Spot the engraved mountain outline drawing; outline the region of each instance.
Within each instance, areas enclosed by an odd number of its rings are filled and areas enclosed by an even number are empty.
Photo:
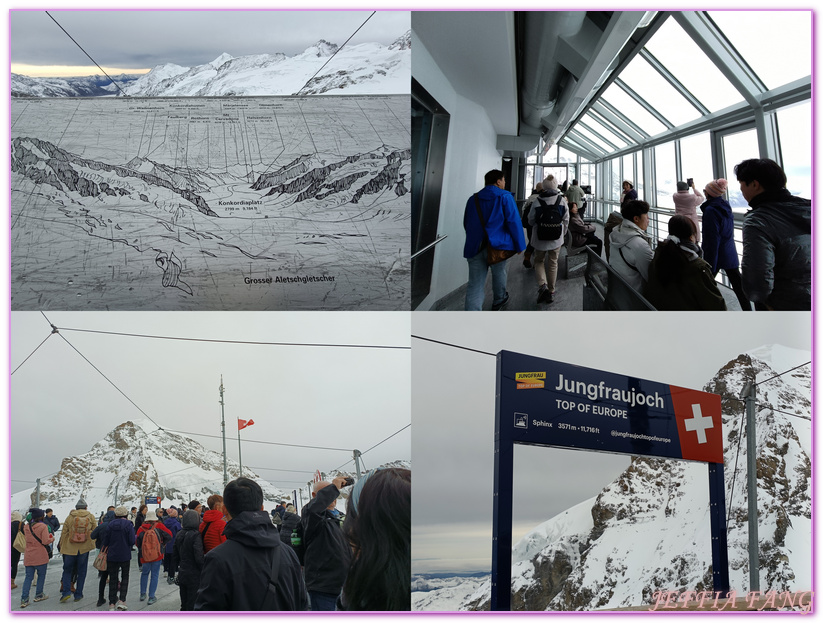
[[[410,158],[407,96],[372,96],[339,98],[186,98],[182,100],[40,100],[26,115],[28,100],[14,101],[11,153],[12,187],[12,308],[117,309],[408,309],[409,196]],[[276,283],[281,275],[304,287],[250,288],[245,281]],[[43,131],[50,117],[55,117],[53,132]],[[98,110],[98,124],[87,112]]]

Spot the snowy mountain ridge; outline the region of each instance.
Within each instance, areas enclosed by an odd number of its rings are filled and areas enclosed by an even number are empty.
[[[224,52],[208,63],[192,67],[185,67],[170,63],[158,65],[142,76],[128,76],[122,81],[115,78],[125,94],[134,97],[227,96],[253,96],[343,94],[400,94],[409,92],[411,71],[410,30],[387,46],[377,43],[364,43],[341,48],[322,39],[300,53],[290,57],[283,53],[257,54],[234,57]],[[33,78],[12,74],[12,97],[74,97],[104,95],[121,95],[117,88],[102,77],[63,79]],[[99,84],[93,90],[89,85],[96,80]]]
[[[631,466],[594,498],[577,505],[539,525],[514,546],[512,562],[512,610],[589,610],[650,604],[655,590],[678,591],[712,590],[710,530],[706,465],[699,463],[632,456]],[[722,396],[728,545],[731,589],[744,594],[749,590],[745,426],[741,426],[744,404],[737,398],[747,380],[757,380],[757,464],[761,590],[783,591],[810,590],[812,585],[810,480],[811,472],[811,374],[809,366],[794,368],[811,360],[809,352],[769,344],[729,361],[702,389]],[[488,610],[492,580],[483,581],[451,582],[422,594],[412,593],[416,610]]]
[[[118,503],[127,507],[138,506],[146,496],[158,496],[162,498],[162,506],[177,505],[197,499],[204,503],[210,494],[222,492],[223,484],[222,454],[209,450],[186,436],[161,430],[147,420],[131,420],[118,425],[85,454],[64,458],[58,473],[40,480],[40,507],[51,508],[62,522],[82,495],[93,513],[98,514],[112,504],[117,493]],[[290,495],[261,478],[244,466],[243,475],[256,481],[262,487],[266,504],[273,506],[276,499],[290,499]],[[11,495],[11,509],[24,513],[34,502],[34,490],[28,490]],[[227,469],[230,479],[239,476],[239,464],[228,458]]]

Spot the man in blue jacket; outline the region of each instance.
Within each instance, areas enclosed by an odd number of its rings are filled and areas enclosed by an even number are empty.
[[[490,266],[487,262],[486,237],[491,248],[522,252],[526,247],[521,220],[515,203],[511,193],[505,190],[505,176],[501,170],[492,170],[485,174],[485,187],[467,200],[464,216],[464,228],[467,234],[463,253],[469,264],[469,280],[466,294],[465,309],[469,311],[480,311],[483,304],[486,276],[491,267],[493,286],[493,310],[499,310],[508,302],[509,296],[506,290],[506,260]]]

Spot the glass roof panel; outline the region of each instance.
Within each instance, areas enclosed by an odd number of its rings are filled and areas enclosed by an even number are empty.
[[[586,138],[606,153],[609,153],[615,151],[615,146],[610,145],[600,138],[594,135],[589,129],[585,128],[579,123],[574,125],[574,130],[582,136]]]
[[[612,83],[604,92],[602,98],[622,113],[644,131],[651,136],[656,135],[666,130],[665,126],[617,85]]]
[[[587,112],[581,120],[582,121],[593,130],[615,145],[619,148],[623,148],[629,145],[624,139],[617,135],[601,123],[593,116]]]
[[[812,44],[812,13],[808,10],[801,11],[709,11],[708,14],[770,90],[811,74]]]
[[[561,146],[558,146],[558,162],[569,163],[577,163],[577,155]]]
[[[691,38],[674,19],[669,18],[644,47],[654,56],[705,106],[713,112],[742,101],[743,97]]]
[[[636,56],[628,65],[619,76],[625,83],[675,126],[682,125],[701,116],[699,111],[693,106],[641,56]]]

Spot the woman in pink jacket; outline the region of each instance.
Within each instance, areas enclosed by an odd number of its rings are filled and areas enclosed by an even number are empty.
[[[23,528],[26,541],[26,549],[24,553],[24,562],[26,573],[22,591],[20,608],[26,608],[29,604],[29,594],[35,571],[37,572],[37,581],[34,600],[36,602],[45,600],[49,597],[43,593],[46,574],[49,558],[47,546],[54,541],[54,537],[49,531],[47,526],[44,522],[45,512],[38,508],[31,508],[31,522]]]
[[[686,216],[694,223],[696,231],[696,243],[699,244],[701,240],[700,232],[701,228],[697,212],[697,207],[701,205],[705,199],[695,186],[693,180],[689,179],[689,183],[677,181],[677,191],[673,195],[673,200],[675,207],[675,214]]]

